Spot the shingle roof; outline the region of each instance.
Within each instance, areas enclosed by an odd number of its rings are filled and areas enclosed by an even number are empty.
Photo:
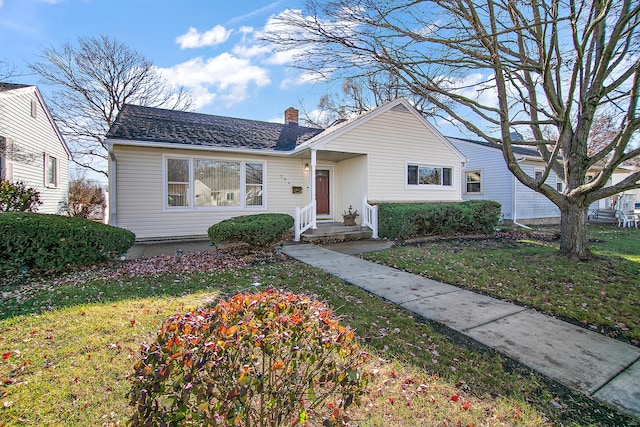
[[[512,145],[513,152],[516,154],[527,155],[525,156],[541,157],[538,151],[534,149],[522,146]],[[498,150],[500,149],[493,145],[486,141],[465,139],[464,138],[446,137],[451,141],[457,140],[487,147]]]
[[[20,84],[17,84],[2,82],[0,82],[0,92],[28,87],[33,85]]]
[[[286,151],[291,151],[296,147],[324,130],[320,129],[235,118],[138,106],[125,104],[107,134],[107,138],[133,141],[171,143],[179,145],[225,148],[235,148]]]

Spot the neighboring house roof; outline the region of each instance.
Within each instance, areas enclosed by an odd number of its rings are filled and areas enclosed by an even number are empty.
[[[282,151],[290,151],[323,131],[322,129],[220,116],[131,105],[125,104],[107,134],[108,139],[128,140],[133,143],[149,142],[201,147]]]
[[[29,87],[30,85],[21,84],[17,84],[2,82],[0,82],[0,92],[5,91]]]
[[[542,157],[537,150],[530,148],[516,145],[512,145],[513,152],[516,154],[542,159]],[[494,149],[501,152],[501,149],[497,147],[486,141],[474,140],[467,139],[454,137],[446,137],[452,141],[458,141],[470,143]]]

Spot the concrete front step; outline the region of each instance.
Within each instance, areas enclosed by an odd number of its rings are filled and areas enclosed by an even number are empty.
[[[364,226],[344,226],[342,223],[332,222],[330,223],[319,223],[317,229],[309,229],[302,234],[302,240],[306,242],[316,242],[314,243],[341,241],[355,240],[370,239],[372,236],[372,230]]]

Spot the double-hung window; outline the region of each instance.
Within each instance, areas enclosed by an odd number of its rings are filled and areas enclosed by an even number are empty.
[[[54,188],[58,187],[59,175],[59,169],[58,159],[45,153],[44,158],[44,179],[46,187]]]
[[[263,163],[245,163],[245,206],[263,206]]]
[[[478,170],[472,171],[465,171],[465,192],[468,194],[482,194],[482,171]]]
[[[442,186],[449,187],[453,185],[452,180],[452,168],[450,167],[431,166],[427,165],[411,164],[407,164],[407,185],[410,187],[415,186],[419,187],[422,186]]]
[[[176,158],[167,158],[166,163],[167,198],[167,207],[189,207],[190,205],[189,189],[190,161],[189,159]]]
[[[204,158],[179,158],[165,157],[166,208],[170,209],[175,207],[196,209],[213,208],[247,208],[264,207],[263,191],[264,187],[264,164],[257,162],[247,162],[235,160]]]

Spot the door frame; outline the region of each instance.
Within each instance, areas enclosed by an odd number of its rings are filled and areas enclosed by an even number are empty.
[[[327,170],[329,173],[329,215],[317,215],[317,220],[333,220],[334,216],[334,196],[335,180],[334,165],[326,165],[318,164],[315,169],[316,171],[321,170]],[[315,174],[312,179],[316,179]]]

